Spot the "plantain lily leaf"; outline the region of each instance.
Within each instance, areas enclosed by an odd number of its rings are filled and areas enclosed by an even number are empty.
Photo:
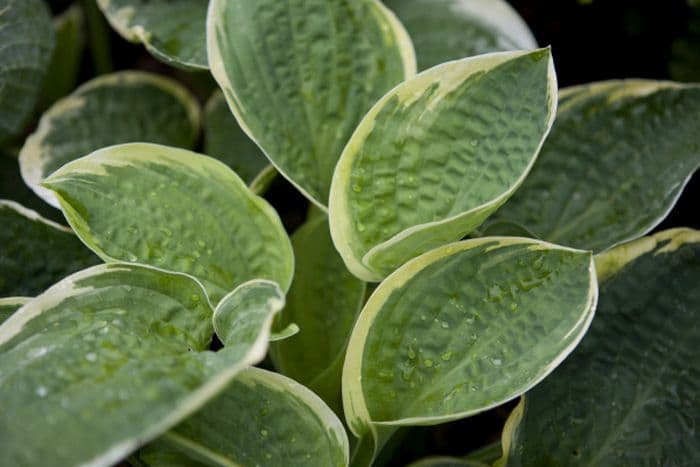
[[[240,339],[239,333],[244,329],[250,329],[253,333],[259,326],[259,321],[277,313],[283,308],[285,298],[284,294],[276,283],[260,279],[250,281],[240,285],[232,292],[222,299],[213,317],[214,330],[224,346],[235,345]]]
[[[7,320],[10,316],[30,300],[32,298],[24,297],[9,297],[5,298],[0,298],[0,324]]]
[[[377,281],[410,259],[434,247],[460,239],[477,227],[513,194],[528,173],[553,122],[556,105],[556,79],[549,49],[541,49],[534,52],[509,52],[479,56],[437,66],[398,86],[381,99],[364,118],[343,152],[333,179],[329,212],[333,240],[350,271],[363,280]]]
[[[46,109],[58,99],[68,94],[75,88],[80,70],[81,59],[85,44],[84,30],[85,26],[85,19],[80,3],[75,3],[54,19],[55,45],[51,59],[47,69],[43,87],[39,96],[38,105],[41,110]]]
[[[595,258],[602,279],[598,312],[589,332],[571,357],[545,381],[528,393],[509,419],[502,439],[506,454],[499,465],[517,466],[522,465],[612,466],[629,465],[697,465],[700,461],[700,446],[697,428],[700,424],[700,375],[697,364],[700,359],[700,247],[700,232],[685,229],[667,231],[626,244]]]
[[[43,0],[0,0],[0,64],[0,144],[22,130],[35,106],[54,46],[55,37],[48,9]]]
[[[497,214],[497,218],[518,222],[543,239],[579,248],[601,251],[644,234],[661,222],[675,204],[687,182],[700,165],[700,85],[683,85],[667,82],[632,80],[605,82],[564,90],[557,120],[532,172],[518,192]]]
[[[419,70],[424,70],[444,62],[487,53],[520,49],[527,50],[535,49],[538,45],[527,25],[514,9],[505,0],[385,0],[385,4],[394,11],[405,26],[413,41],[415,47]]]
[[[206,53],[206,22],[207,0],[96,0],[111,25],[123,38],[132,42],[142,43],[154,57],[169,65],[188,70],[203,70],[208,68]]]
[[[304,0],[292,3],[273,0],[212,0],[210,4],[207,26],[209,62],[213,73],[241,127],[262,149],[278,170],[308,197],[320,206],[326,206],[331,177],[341,151],[360,119],[385,92],[415,72],[415,59],[410,39],[396,18],[377,0]]]
[[[524,238],[493,237],[464,241],[435,249],[405,264],[379,285],[362,310],[351,336],[343,371],[343,397],[346,419],[350,428],[360,439],[357,456],[370,460],[398,425],[432,425],[466,417],[496,406],[521,394],[539,382],[557,366],[579,342],[592,320],[597,296],[597,284],[592,254]]]
[[[331,410],[313,392],[290,379],[278,374],[255,368],[250,368],[240,373],[227,389],[196,413],[151,445],[145,447],[138,455],[139,460],[149,467],[164,467],[172,465],[171,459],[163,459],[163,452],[179,450],[181,455],[180,465],[196,466],[221,465],[300,467],[312,466],[339,467],[348,465],[348,439],[342,424]]]
[[[412,463],[407,467],[488,467],[488,464],[456,458],[446,457],[428,457]]]
[[[289,239],[276,212],[266,201],[250,192],[240,178],[220,161],[188,151],[152,144],[132,143],[102,149],[64,166],[45,181],[44,185],[55,192],[66,218],[83,242],[107,262],[120,261],[138,262],[193,275],[203,283],[213,303],[217,303],[229,291],[249,280],[258,278],[271,280],[287,291],[293,274],[293,255]]]
[[[68,277],[25,305],[0,326],[0,397],[4,402],[0,415],[0,465],[44,465],[47,459],[56,467],[79,465],[110,466],[143,444],[163,433],[195,411],[224,388],[239,371],[264,357],[272,316],[253,333],[248,330],[240,333],[241,341],[216,353],[206,350],[212,335],[212,312],[203,287],[190,277],[139,265],[114,264],[97,266]]]
[[[204,128],[205,132],[204,151],[207,155],[217,158],[228,165],[245,181],[250,184],[269,164],[267,158],[257,146],[242,130],[231,112],[221,91],[216,91],[211,97],[205,107]]]
[[[0,200],[0,265],[0,296],[36,295],[42,292],[49,286],[67,275],[89,266],[99,263],[99,258],[87,249],[69,229],[44,218],[38,214],[12,201]]]
[[[99,77],[83,85],[68,97],[59,101],[44,114],[35,133],[29,137],[21,151],[19,159],[22,175],[27,185],[52,206],[59,207],[58,201],[53,193],[40,185],[49,175],[65,164],[103,147],[121,143],[136,142],[150,142],[191,148],[197,140],[199,121],[199,111],[198,104],[185,88],[172,80],[148,73],[128,71]]]
[[[343,358],[351,331],[365,298],[365,284],[357,279],[346,269],[342,260],[335,250],[331,240],[326,215],[314,217],[293,234],[292,241],[296,261],[294,279],[287,298],[287,303],[280,316],[281,324],[296,323],[300,326],[299,334],[287,340],[272,345],[270,353],[276,368],[286,375],[308,386],[336,411],[341,412],[340,388]]]

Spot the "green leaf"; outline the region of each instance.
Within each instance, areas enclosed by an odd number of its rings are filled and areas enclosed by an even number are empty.
[[[43,0],[0,0],[0,64],[0,144],[5,142],[8,138],[15,135],[22,130],[35,106],[54,46],[54,33],[48,9]]]
[[[270,330],[261,325],[255,333],[244,332],[245,339],[216,353],[206,350],[212,335],[212,311],[203,288],[190,277],[138,265],[113,264],[96,266],[65,279],[25,305],[0,326],[0,398],[4,402],[0,415],[0,465],[44,465],[49,458],[52,466],[95,465],[105,466],[114,464],[141,445],[158,436],[194,412],[225,387],[240,370],[263,359]]]
[[[364,118],[345,149],[338,164],[331,189],[330,224],[334,242],[349,269],[357,276],[368,281],[377,281],[410,259],[434,247],[460,239],[473,230],[510,197],[522,182],[534,162],[553,121],[556,107],[556,79],[549,49],[541,49],[534,52],[506,52],[470,58],[437,66],[398,86],[381,99]]]
[[[385,4],[394,11],[406,28],[412,39],[415,47],[419,70],[424,70],[444,62],[487,53],[522,49],[529,50],[537,48],[537,44],[527,25],[514,9],[503,0],[385,0]]]
[[[37,213],[11,201],[0,200],[0,265],[0,296],[11,296],[22,295],[33,296],[42,292],[49,286],[66,276],[83,268],[99,263],[99,259],[67,228],[42,217]]]
[[[595,258],[602,278],[598,311],[590,330],[572,356],[544,382],[526,395],[509,420],[503,438],[506,455],[500,465],[602,466],[641,465],[697,465],[700,461],[700,446],[697,428],[700,424],[700,375],[697,364],[700,359],[700,232],[687,229],[679,229],[664,232],[623,245]]]
[[[188,70],[202,70],[207,68],[205,23],[208,0],[96,0],[111,25],[124,39],[144,44],[147,50],[156,58],[169,65]]]
[[[7,320],[10,316],[30,300],[32,299],[28,297],[9,297],[5,298],[0,298],[0,324]]]
[[[20,154],[20,166],[24,180],[37,194],[53,206],[58,207],[58,202],[53,193],[40,185],[49,175],[67,163],[103,147],[130,142],[150,142],[190,148],[196,143],[199,128],[199,106],[187,90],[172,80],[149,73],[128,71],[98,77],[80,87],[69,96],[59,101],[44,114],[35,133],[28,138]]]
[[[257,279],[242,284],[222,299],[213,317],[214,330],[224,346],[234,345],[240,341],[240,334],[242,330],[249,329],[253,332],[260,327],[259,322],[281,311],[284,305],[285,296],[276,283],[269,281]]]
[[[431,251],[407,263],[379,285],[364,307],[351,336],[343,371],[343,396],[346,419],[352,431],[361,438],[360,449],[376,450],[399,425],[432,425],[466,417],[496,406],[523,393],[547,376],[577,345],[592,320],[597,296],[597,283],[591,254],[529,239],[501,237],[476,239],[452,244]],[[375,446],[363,447],[364,440],[372,436]]]
[[[138,455],[139,460],[150,467],[171,466],[170,460],[161,460],[163,449],[178,450],[189,458],[194,466],[221,465],[300,467],[312,466],[335,467],[347,466],[348,460],[348,439],[342,424],[329,408],[314,393],[290,379],[278,374],[255,368],[251,368],[240,373],[227,389],[194,415],[169,432],[152,445],[146,446]]]
[[[276,212],[265,200],[254,195],[237,175],[220,161],[185,150],[152,144],[134,143],[105,148],[64,166],[45,181],[44,185],[55,192],[66,218],[83,242],[107,262],[118,261],[139,262],[170,270],[188,273],[202,281],[213,303],[217,303],[226,293],[248,280],[259,278],[275,281],[286,292],[293,276],[293,255],[289,239]]]
[[[341,412],[340,388],[343,358],[352,328],[364,301],[366,286],[349,272],[333,246],[326,216],[318,216],[306,222],[292,237],[295,259],[295,275],[287,299],[287,303],[280,316],[280,324],[297,323],[301,330],[296,336],[271,346],[271,356],[276,368],[286,375],[308,386],[336,411]]]
[[[264,154],[250,138],[241,129],[231,111],[221,91],[216,91],[206,104],[204,119],[204,152],[208,155],[219,159],[230,167],[245,181],[249,184],[270,164]]]
[[[488,467],[488,464],[456,458],[448,457],[428,457],[412,463],[407,467]]]
[[[67,95],[75,88],[80,70],[81,60],[85,44],[84,30],[85,22],[83,11],[79,3],[75,3],[59,16],[54,19],[55,39],[56,44],[46,74],[43,87],[39,96],[39,108],[43,110],[47,108],[57,100]]]
[[[384,93],[415,72],[415,59],[410,39],[396,18],[377,0],[305,0],[293,3],[274,0],[213,0],[210,4],[207,28],[209,61],[212,71],[241,127],[262,149],[278,170],[315,203],[325,207],[332,174],[343,147],[361,118]]]
[[[512,199],[499,210],[497,218],[520,223],[540,238],[578,248],[601,251],[644,234],[660,223],[672,208],[692,175],[700,166],[700,86],[651,81],[631,80],[605,82],[567,89],[562,92],[557,120],[530,175]]]

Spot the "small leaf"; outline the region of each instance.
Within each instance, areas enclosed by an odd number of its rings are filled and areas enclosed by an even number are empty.
[[[590,253],[565,248],[529,239],[503,237],[470,240],[441,247],[410,261],[381,283],[367,302],[352,333],[343,370],[343,396],[346,419],[352,431],[361,438],[374,437],[376,446],[365,449],[376,450],[396,427],[403,425],[432,425],[466,417],[494,407],[523,393],[548,375],[575,347],[587,329],[593,316],[597,295],[595,271]]]
[[[413,41],[415,47],[419,70],[424,70],[444,62],[487,53],[522,49],[527,50],[535,49],[538,45],[527,25],[514,9],[503,0],[385,0],[385,4],[394,11],[405,26]]]
[[[54,32],[47,6],[42,0],[0,0],[0,64],[0,143],[4,143],[10,137],[22,130],[35,106],[54,46]]]
[[[434,247],[460,239],[477,227],[513,194],[529,171],[552,124],[556,107],[556,81],[549,49],[541,49],[534,52],[509,52],[479,56],[437,66],[398,86],[381,99],[364,118],[343,152],[333,179],[329,212],[333,240],[350,271],[364,280],[377,281],[410,259]]]
[[[499,210],[497,218],[520,223],[543,239],[579,248],[601,251],[644,234],[660,223],[672,208],[692,175],[700,166],[700,86],[651,81],[632,80],[605,82],[563,90],[556,122],[530,175],[512,199]]]
[[[4,402],[0,417],[0,465],[44,465],[50,458],[50,465],[58,467],[80,465],[108,466],[116,463],[141,445],[158,436],[194,412],[225,387],[239,371],[264,357],[269,329],[262,325],[254,332],[243,332],[241,341],[216,353],[206,350],[212,335],[212,311],[203,288],[190,277],[138,265],[117,264],[96,266],[65,279],[25,305],[0,326],[0,399]]]
[[[184,458],[180,465],[204,466],[209,465],[227,465],[303,467],[309,466],[342,467],[348,464],[348,439],[342,424],[329,408],[311,391],[290,379],[278,374],[255,368],[250,368],[240,373],[227,389],[196,413],[151,445],[147,446],[139,452],[138,459],[150,467],[170,467],[172,458],[163,462],[161,455],[164,449],[172,451],[179,450]],[[193,460],[191,464],[187,461],[188,457]]]
[[[280,316],[281,326],[294,322],[300,326],[299,334],[287,340],[271,345],[270,353],[276,368],[286,375],[306,385],[315,392],[335,410],[341,412],[340,388],[343,359],[351,331],[365,298],[365,284],[350,273],[335,250],[331,240],[326,215],[312,218],[291,236],[295,259],[295,276],[287,298],[287,303]]]
[[[20,154],[20,166],[23,177],[28,186],[51,205],[58,207],[58,202],[53,193],[40,185],[49,175],[67,163],[103,147],[130,142],[150,142],[190,148],[195,144],[198,132],[199,118],[198,104],[185,88],[172,80],[148,73],[128,71],[99,77],[80,87],[69,96],[59,101],[43,115],[38,128],[27,140]]]
[[[211,97],[205,107],[204,128],[205,133],[204,148],[205,153],[222,161],[234,170],[245,182],[250,184],[270,164],[264,154],[252,140],[243,132],[228,106],[222,92],[217,90]]]
[[[31,296],[41,293],[49,286],[71,273],[100,262],[98,258],[67,228],[44,218],[35,212],[11,201],[0,200],[0,265],[0,296],[26,295]]]
[[[262,149],[278,170],[308,197],[320,206],[327,205],[331,176],[342,149],[361,118],[384,93],[415,72],[415,61],[410,40],[396,18],[377,0],[305,0],[293,3],[275,0],[213,0],[210,4],[208,19],[208,52],[211,69],[241,127]]]
[[[203,70],[208,68],[206,53],[206,22],[207,0],[96,0],[99,6],[114,29],[126,40],[142,43],[153,56],[169,65],[188,70]]]
[[[700,461],[700,446],[697,428],[700,424],[700,374],[697,363],[700,355],[700,232],[686,229],[667,231],[629,243],[596,257],[596,263],[602,278],[598,311],[589,332],[568,360],[540,385],[528,392],[509,420],[502,439],[506,454],[499,465],[517,466],[546,465],[588,466],[653,465],[697,465]]]
[[[64,166],[47,179],[43,184],[55,192],[68,221],[83,241],[107,262],[120,261],[138,262],[192,275],[202,281],[213,303],[217,303],[229,291],[249,280],[258,278],[271,280],[287,291],[293,274],[293,255],[289,239],[276,212],[265,200],[254,195],[234,172],[217,160],[185,150],[150,144],[134,143],[105,148]]]
[[[10,316],[30,300],[32,299],[28,297],[9,297],[5,298],[0,298],[0,324],[7,320]]]

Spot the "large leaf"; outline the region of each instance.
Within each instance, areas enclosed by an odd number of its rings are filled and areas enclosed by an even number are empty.
[[[498,218],[518,222],[543,239],[580,248],[602,251],[622,242],[636,238],[649,231],[663,219],[674,205],[692,174],[700,165],[700,86],[662,82],[633,80],[606,82],[563,90],[557,120],[529,177],[515,195],[497,214]]]
[[[282,326],[294,323],[300,326],[300,332],[295,336],[271,346],[271,355],[276,367],[283,373],[306,385],[324,399],[334,410],[341,411],[340,388],[342,364],[350,334],[365,297],[365,284],[354,277],[347,269],[335,250],[331,240],[326,216],[321,215],[306,222],[292,237],[295,259],[295,276],[287,298],[287,303],[280,316]]]
[[[570,358],[540,385],[526,395],[509,420],[504,436],[506,455],[501,464],[513,465],[589,466],[696,465],[700,464],[700,367],[700,232],[683,229],[663,232],[619,247],[595,259],[602,278],[598,313],[588,334]]]
[[[106,148],[64,166],[43,183],[55,192],[69,223],[85,243],[106,261],[125,261],[138,262],[193,275],[202,281],[214,304],[228,292],[249,279],[271,279],[287,291],[293,274],[293,255],[289,239],[276,212],[265,200],[254,195],[237,175],[221,162],[189,151],[152,144],[133,143]]]
[[[381,99],[365,117],[347,145],[338,164],[331,191],[330,222],[334,242],[350,270],[360,278],[370,281],[379,280],[408,260],[434,247],[460,239],[477,227],[513,194],[528,173],[553,122],[556,105],[556,80],[549,49],[541,49],[534,52],[507,52],[480,56],[437,66],[398,86]]]
[[[151,445],[147,446],[139,452],[138,459],[150,467],[169,467],[173,462],[169,459],[163,461],[163,451],[180,451],[180,461],[192,466],[222,465],[300,467],[314,466],[341,467],[348,464],[348,439],[342,424],[329,408],[314,393],[290,379],[278,374],[252,368],[240,373],[227,389],[196,413]]]
[[[5,298],[0,298],[0,324],[7,320],[10,316],[25,304],[31,299],[27,297],[9,297]]]
[[[0,64],[0,144],[21,130],[35,106],[50,59],[54,45],[54,32],[47,6],[42,0],[0,0]]]
[[[346,419],[352,431],[361,438],[358,456],[369,459],[398,425],[431,425],[469,416],[510,400],[533,386],[553,370],[579,342],[592,320],[597,296],[597,283],[591,254],[529,239],[500,237],[476,239],[452,244],[431,251],[407,263],[379,285],[364,307],[351,336],[343,371],[343,396]]]
[[[396,18],[377,0],[307,0],[292,2],[273,0],[211,0],[207,26],[209,60],[212,72],[242,128],[263,150],[280,172],[313,201],[324,207],[327,203],[331,176],[342,149],[361,118],[384,93],[415,72],[415,58],[410,40]]]
[[[448,61],[491,52],[536,48],[537,44],[530,30],[518,13],[503,0],[385,0],[385,4],[394,11],[405,26],[414,43],[419,71]]]
[[[233,169],[249,185],[269,164],[268,160],[258,147],[241,129],[231,111],[221,91],[217,91],[210,98],[205,108],[204,127],[204,151],[207,155],[217,158]]]
[[[66,163],[104,147],[127,142],[150,142],[190,148],[195,144],[199,129],[199,105],[184,87],[173,81],[150,73],[127,71],[99,77],[80,87],[69,96],[59,101],[44,114],[35,133],[28,138],[20,154],[20,166],[24,180],[37,194],[55,207],[60,206],[53,193],[40,185],[43,180]]]
[[[41,217],[39,214],[11,201],[0,200],[0,296],[11,296],[22,295],[33,296],[42,292],[49,286],[66,276],[86,267],[99,263],[99,259],[67,228]]]
[[[264,357],[272,316],[259,325],[256,333],[242,332],[236,345],[214,353],[206,350],[212,335],[212,311],[203,288],[190,277],[138,265],[115,264],[98,266],[70,276],[21,308],[0,327],[0,399],[4,402],[0,415],[0,464],[29,466],[50,464],[57,467],[78,465],[109,466],[190,415],[226,386],[238,371]]]
[[[189,70],[198,70],[207,69],[205,24],[208,0],[97,0],[98,4],[112,26],[121,36],[130,41],[143,43],[148,51],[156,58],[170,65]]]

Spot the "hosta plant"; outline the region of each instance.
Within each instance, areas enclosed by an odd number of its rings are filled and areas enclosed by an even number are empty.
[[[608,81],[559,90],[551,49],[538,47],[523,20],[502,0],[295,0],[118,0],[77,3],[53,20],[41,0],[0,0],[0,141],[3,159],[0,246],[0,465],[267,466],[391,466],[407,427],[438,425],[479,414],[523,396],[504,425],[502,441],[461,460],[431,455],[413,465],[689,465],[700,461],[700,314],[700,232],[680,228],[645,236],[667,215],[700,162],[700,86],[641,80]],[[107,24],[178,72],[144,59],[162,73],[128,69],[92,77],[73,90],[53,87],[76,77],[84,42],[76,39],[82,20],[98,33]]]

